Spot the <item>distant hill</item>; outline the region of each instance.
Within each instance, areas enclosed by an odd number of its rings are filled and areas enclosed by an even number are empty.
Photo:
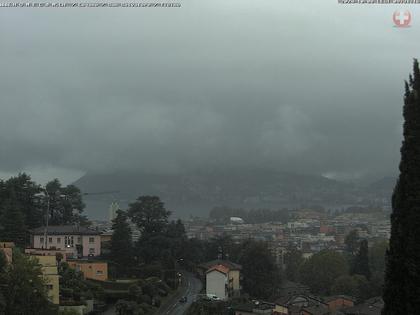
[[[393,191],[394,188],[396,184],[396,180],[398,180],[394,177],[384,177],[380,179],[376,181],[375,181],[368,186],[369,191],[373,192],[374,193],[388,194]]]
[[[118,201],[122,208],[126,208],[129,203],[139,196],[148,194],[160,196],[175,217],[184,217],[191,215],[206,216],[211,208],[218,206],[242,207],[247,209],[258,208],[266,208],[277,209],[285,207],[295,207],[315,205],[334,206],[353,204],[364,204],[376,198],[375,185],[368,189],[326,178],[322,176],[297,174],[259,169],[235,170],[202,171],[182,174],[157,174],[120,172],[109,174],[87,174],[74,183],[84,192],[91,193],[113,191],[120,191],[117,193],[90,195],[85,196],[85,201],[87,205],[86,213],[92,218],[107,218],[109,204],[114,200]]]

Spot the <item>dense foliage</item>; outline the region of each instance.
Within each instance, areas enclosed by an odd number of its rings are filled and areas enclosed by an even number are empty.
[[[162,232],[167,224],[170,212],[166,210],[163,202],[156,196],[140,196],[135,202],[130,205],[128,212],[129,216],[139,229],[144,237],[148,237],[156,235]]]
[[[122,276],[126,276],[129,266],[133,265],[133,255],[132,236],[132,232],[128,222],[128,218],[126,213],[122,210],[118,210],[116,218],[113,220],[112,231],[113,229],[113,234],[111,239],[110,248],[112,254],[110,258],[111,260],[116,266],[117,275]]]
[[[302,255],[302,252],[295,248],[290,248],[286,254],[284,260],[286,266],[285,271],[285,276],[289,281],[298,282],[300,277],[300,269],[303,263],[304,263],[304,259]]]
[[[308,285],[313,293],[324,295],[328,295],[331,294],[331,288],[335,280],[336,279],[341,276],[347,275],[349,267],[347,261],[343,255],[334,251],[325,250],[315,254],[305,261],[302,265],[300,273],[302,282]]]
[[[64,186],[56,179],[46,184],[46,190],[34,182],[27,174],[23,173],[4,181],[0,179],[0,240],[5,241],[11,241],[21,247],[29,242],[29,230],[35,228],[42,226],[46,222],[47,209],[49,209],[48,217],[50,226],[54,224],[59,225],[78,223],[82,225],[89,225],[88,220],[82,214],[84,207],[80,190],[76,187],[72,185]]]
[[[361,240],[360,245],[360,247],[358,251],[354,257],[352,262],[351,271],[352,274],[361,275],[365,276],[366,279],[370,280],[371,276],[370,266],[369,261],[369,256],[368,241],[366,240]]]
[[[267,299],[275,295],[280,285],[281,280],[280,271],[275,263],[274,259],[266,243],[253,241],[247,241],[242,245],[242,249],[240,255],[239,262],[242,266],[243,283],[242,281],[244,291],[253,297],[261,299]]]
[[[20,315],[56,314],[56,310],[48,300],[46,288],[42,274],[41,268],[37,261],[15,250],[13,254],[13,260],[11,264],[6,263],[3,253],[0,251],[0,314],[3,315],[13,314]]]

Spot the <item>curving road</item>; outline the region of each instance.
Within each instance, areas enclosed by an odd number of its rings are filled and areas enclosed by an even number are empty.
[[[196,296],[200,292],[202,288],[202,284],[200,280],[195,277],[192,273],[186,272],[182,272],[182,282],[180,287],[178,293],[174,295],[171,299],[167,300],[157,311],[154,315],[183,315],[187,310],[194,300]],[[187,297],[187,302],[181,304],[178,300],[181,298],[185,296]]]

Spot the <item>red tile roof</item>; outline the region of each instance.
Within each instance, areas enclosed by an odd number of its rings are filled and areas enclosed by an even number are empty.
[[[229,268],[223,265],[219,264],[219,265],[212,266],[212,267],[208,269],[206,273],[208,273],[212,271],[218,271],[225,274],[229,274],[227,273],[231,270]]]

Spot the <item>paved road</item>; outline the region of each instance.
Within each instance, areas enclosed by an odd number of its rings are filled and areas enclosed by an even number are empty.
[[[196,278],[193,274],[186,272],[182,272],[182,283],[178,291],[168,300],[156,311],[155,315],[183,315],[194,300],[196,296],[201,290],[202,286],[201,281]],[[116,313],[114,305],[107,310],[107,311],[102,314],[106,315],[115,315]],[[178,299],[187,295],[187,303],[180,303]]]
[[[170,300],[166,301],[156,313],[156,315],[183,315],[194,300],[197,294],[201,291],[202,285],[200,280],[196,278],[193,274],[186,272],[182,272],[182,283],[178,293],[173,296]],[[179,300],[182,296],[187,296],[187,303],[180,303]]]

